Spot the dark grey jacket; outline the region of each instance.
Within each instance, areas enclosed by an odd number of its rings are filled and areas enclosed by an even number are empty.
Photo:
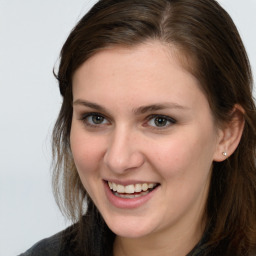
[[[63,240],[63,233],[66,231],[62,231],[62,232],[55,234],[55,235],[45,239],[41,240],[28,250],[26,252],[19,255],[17,256],[80,256],[76,254],[71,251],[73,250],[68,247],[64,248],[64,250],[61,244]],[[207,237],[206,233],[203,238],[187,256],[224,256],[223,252],[217,250],[218,252],[216,255],[216,250],[208,250],[204,245],[207,238]],[[90,256],[94,256],[92,255],[87,255]]]
[[[32,247],[24,253],[23,253],[18,256],[60,256],[61,243],[60,240],[61,242],[60,236],[61,238],[61,233],[58,233],[58,234],[42,240],[38,242]],[[76,255],[68,254],[61,254],[64,256],[74,256]]]

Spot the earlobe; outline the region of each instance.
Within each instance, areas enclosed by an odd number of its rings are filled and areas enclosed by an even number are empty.
[[[238,146],[241,139],[244,127],[244,110],[240,105],[236,104],[233,109],[232,111],[230,120],[221,128],[220,128],[217,147],[214,155],[214,159],[212,160],[219,162],[223,161],[230,156],[231,156]]]

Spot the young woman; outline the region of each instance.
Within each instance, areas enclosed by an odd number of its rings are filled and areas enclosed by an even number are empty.
[[[101,0],[84,16],[70,34],[62,49],[57,77],[63,102],[53,133],[53,150],[55,162],[53,181],[56,199],[61,210],[76,223],[66,230],[37,244],[23,255],[84,255],[88,256],[105,255],[121,256],[126,255],[191,256],[256,255],[256,173],[255,160],[256,138],[256,110],[252,95],[252,80],[250,67],[245,50],[235,26],[227,13],[213,0]]]

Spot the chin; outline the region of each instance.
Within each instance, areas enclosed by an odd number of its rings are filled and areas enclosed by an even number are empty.
[[[111,231],[117,235],[117,236],[129,238],[137,238],[147,236],[147,235],[152,233],[153,231],[153,227],[148,225],[144,222],[144,225],[143,222],[140,220],[128,220],[125,218],[126,220],[123,220],[125,219],[118,221],[116,219],[114,223],[113,220],[109,222],[107,220],[106,222]]]
[[[123,228],[121,229],[111,229],[113,233],[114,233],[118,236],[128,238],[134,239],[138,238],[143,237],[149,234],[151,232],[148,232],[144,230],[136,230],[136,228],[126,228],[128,229]]]

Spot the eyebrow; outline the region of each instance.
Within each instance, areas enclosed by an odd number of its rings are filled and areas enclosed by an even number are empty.
[[[78,99],[74,101],[73,104],[74,105],[80,105],[88,107],[94,109],[99,110],[97,111],[107,112],[107,110],[102,106],[98,104],[83,100],[79,99]]]
[[[185,106],[180,105],[176,103],[163,103],[161,104],[154,104],[140,107],[132,110],[136,115],[145,114],[145,113],[157,111],[167,109],[171,109],[188,110],[189,108]],[[81,105],[87,107],[103,112],[108,112],[107,109],[100,105],[95,103],[84,100],[78,99],[73,102],[73,105]]]
[[[176,103],[164,103],[160,104],[154,104],[146,106],[142,106],[132,111],[136,114],[143,114],[148,112],[152,112],[160,110],[169,109],[176,109],[185,110],[189,108],[184,106],[183,106]]]

